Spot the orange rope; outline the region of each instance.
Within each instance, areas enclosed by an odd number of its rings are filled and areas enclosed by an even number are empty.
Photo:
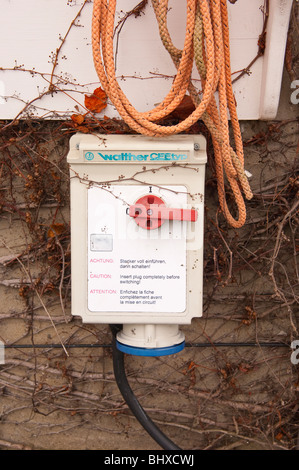
[[[141,134],[157,137],[177,134],[187,130],[200,119],[204,121],[211,133],[214,147],[217,181],[220,206],[230,225],[236,228],[243,226],[246,219],[246,209],[242,194],[242,190],[248,200],[252,195],[244,169],[244,161],[243,146],[231,81],[228,20],[226,0],[187,0],[187,15],[185,40],[183,49],[179,50],[173,45],[167,26],[168,0],[151,0],[157,19],[161,40],[171,56],[177,69],[177,73],[169,92],[158,106],[147,112],[138,112],[122,91],[115,76],[114,47],[113,41],[117,0],[94,0],[92,27],[92,40],[94,64],[103,88],[122,118],[132,129]],[[187,118],[176,125],[166,126],[156,123],[177,108],[188,91],[195,105],[195,109]],[[238,217],[234,219],[228,208],[225,195],[225,174],[232,189],[238,210]],[[191,77],[194,61],[200,74],[202,85],[202,94],[201,99],[191,81]],[[229,110],[236,150],[230,146],[228,115]],[[219,97],[219,106],[217,106],[215,96],[217,90]]]

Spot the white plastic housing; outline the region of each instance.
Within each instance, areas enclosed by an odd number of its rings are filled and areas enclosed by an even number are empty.
[[[192,318],[202,316],[203,225],[204,215],[204,183],[206,156],[206,142],[202,135],[182,135],[166,138],[152,138],[136,135],[93,135],[77,134],[71,138],[68,160],[70,166],[71,188],[71,241],[72,263],[72,315],[81,316],[84,322],[132,325],[167,325],[156,332],[157,344],[163,344],[160,332],[164,330],[170,338],[175,336],[177,341],[182,339],[181,333],[173,330],[172,325],[189,324]],[[141,197],[148,194],[160,197],[168,208],[192,209],[197,212],[197,220],[193,222],[182,220],[165,220],[161,227],[148,230],[137,225],[135,219],[128,215],[128,209]],[[131,336],[131,326],[122,332],[126,337]],[[150,333],[150,338],[155,342],[154,335]]]
[[[148,324],[144,325],[134,324],[135,325],[124,324],[121,332],[116,336],[119,343],[137,348],[145,348],[156,349],[165,348],[183,343],[185,338],[183,333],[179,329],[178,325],[169,324],[165,325],[156,325]]]

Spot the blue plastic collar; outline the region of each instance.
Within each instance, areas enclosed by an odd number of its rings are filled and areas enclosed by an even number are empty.
[[[124,353],[130,354],[131,355],[152,357],[169,355],[177,353],[183,350],[185,346],[185,341],[179,344],[171,346],[160,348],[140,348],[132,346],[126,345],[117,341],[116,341],[117,349]]]

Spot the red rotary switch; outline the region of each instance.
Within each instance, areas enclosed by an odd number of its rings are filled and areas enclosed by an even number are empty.
[[[138,199],[135,204],[129,207],[128,215],[134,218],[136,223],[143,228],[150,230],[158,228],[167,220],[175,220],[196,222],[198,215],[196,210],[192,209],[171,208],[167,207],[162,199],[157,196],[149,194]]]

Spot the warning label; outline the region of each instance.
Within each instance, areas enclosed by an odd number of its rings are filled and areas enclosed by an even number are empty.
[[[147,311],[151,310],[156,311],[167,311],[172,304],[171,311],[177,311],[179,305],[178,300],[183,299],[183,304],[185,309],[184,294],[185,296],[185,270],[180,274],[173,274],[168,271],[172,266],[167,266],[167,261],[162,259],[143,259],[125,260],[121,258],[118,263],[111,263],[115,266],[107,272],[107,264],[104,262],[105,268],[100,268],[101,273],[93,267],[89,274],[88,290],[89,306],[90,310],[95,311],[109,311],[113,310],[122,311]],[[154,274],[156,270],[153,266],[160,266],[159,273]],[[176,298],[176,304],[174,305],[171,299]]]
[[[121,273],[120,278],[120,283],[123,284],[133,284],[140,285],[142,281],[146,281],[147,282],[150,280],[159,280],[163,281],[171,279],[180,279],[180,275],[127,275],[122,275]]]
[[[155,233],[155,238],[145,230],[137,226],[134,220],[127,215],[123,201],[129,201],[134,202],[144,191],[144,187],[126,186],[115,186],[104,192],[101,188],[89,188],[88,195],[88,308],[90,312],[120,312],[129,313],[137,312],[174,313],[184,312],[186,308],[186,237],[181,237],[169,239],[169,225],[161,226]],[[166,192],[159,195],[165,197],[173,198],[169,202],[175,207],[185,202],[186,195],[181,192]],[[181,221],[176,221],[172,224],[181,224]]]
[[[89,304],[89,309],[93,311],[182,311],[185,309],[185,293],[186,275],[185,262],[181,264],[181,269],[179,274],[171,274],[172,263],[168,264],[166,259],[125,259],[121,258],[118,262],[109,263],[109,269],[107,263],[100,263],[97,268],[93,267],[89,274],[89,288],[88,292]]]
[[[139,304],[137,305],[146,304],[156,304],[157,301],[162,300],[163,297],[154,295],[154,291],[148,290],[143,290],[145,291],[140,290],[136,291],[126,290],[120,290],[120,303],[123,304]]]
[[[135,269],[145,269],[150,268],[152,264],[160,263],[161,264],[165,264],[167,260],[153,259],[147,260],[143,259],[139,260],[127,260],[121,259],[120,262],[121,263],[120,267],[126,269],[124,268]]]

